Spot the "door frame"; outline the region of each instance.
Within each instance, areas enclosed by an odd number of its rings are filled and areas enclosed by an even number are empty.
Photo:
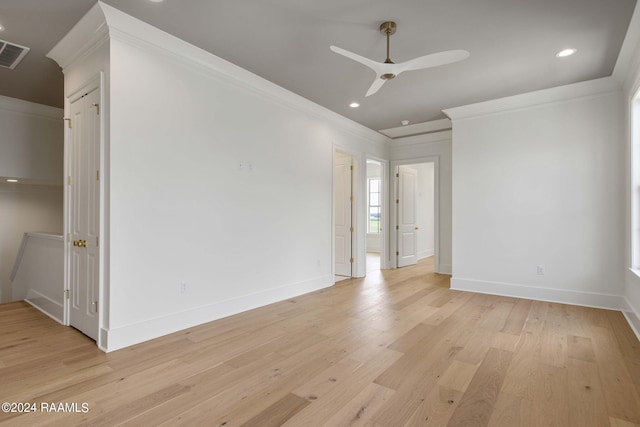
[[[342,164],[349,164],[350,168],[348,172],[349,176],[349,188],[343,189],[348,193],[349,203],[349,217],[347,227],[354,229],[355,216],[354,213],[356,206],[353,199],[355,194],[354,190],[356,177],[354,172],[355,166],[355,161],[353,156],[341,150],[334,150],[333,156],[332,191],[333,196],[332,201],[333,212],[332,216],[333,232],[333,246],[332,271],[334,279],[336,275],[343,277],[355,277],[355,257],[354,252],[355,235],[354,231],[348,231],[348,236],[350,253],[347,256],[352,259],[349,270],[349,275],[339,274],[336,270],[336,261],[335,257],[336,249],[336,202],[337,196],[336,191],[337,187],[336,182],[336,169],[338,157],[338,153],[342,154],[341,159],[344,159]],[[345,198],[348,195],[344,194]]]
[[[398,198],[398,183],[396,175],[400,166],[404,166],[415,165],[425,163],[434,163],[434,271],[440,274],[440,195],[439,156],[429,156],[409,159],[391,161],[389,170],[393,185],[389,185],[391,195],[389,201],[390,221],[389,234],[394,237],[389,239],[389,268],[397,268],[397,256],[395,255],[397,251],[398,231],[394,228],[397,223],[397,207],[394,201]]]
[[[65,117],[70,117],[71,104],[81,98],[83,94],[98,89],[100,96],[100,103],[101,113],[99,117],[99,193],[99,228],[100,244],[98,250],[99,270],[98,277],[98,293],[99,297],[98,316],[97,346],[106,352],[106,331],[103,326],[107,318],[106,313],[108,309],[108,294],[106,290],[107,252],[106,248],[108,244],[106,218],[105,214],[108,210],[107,186],[106,147],[106,118],[108,110],[108,103],[106,95],[106,80],[105,71],[101,71],[79,86],[68,95],[65,95],[64,104]],[[71,135],[66,122],[64,128],[64,186],[63,196],[64,260],[64,290],[70,289],[71,245],[70,233],[71,225],[71,192],[68,183],[71,165]],[[70,300],[63,296],[64,303],[63,316],[63,324],[70,327]]]
[[[389,187],[389,161],[381,158],[334,143],[331,158],[331,197],[330,203],[331,215],[331,242],[330,255],[332,280],[335,280],[335,179],[334,172],[336,156],[336,152],[344,153],[352,157],[354,168],[352,184],[355,201],[352,208],[352,225],[355,231],[352,237],[352,252],[354,259],[354,264],[352,268],[352,277],[359,278],[366,276],[366,231],[367,209],[366,160],[370,159],[381,163],[383,200],[381,215],[381,225],[382,229],[381,242],[381,269],[391,268],[389,264],[389,223],[389,200],[390,194]]]
[[[366,225],[368,221],[367,190],[367,181],[366,160],[372,160],[381,164],[381,192],[382,192],[380,225],[381,229],[380,238],[380,269],[386,269],[390,268],[390,253],[389,249],[390,227],[387,225],[392,223],[389,216],[389,200],[390,195],[389,186],[389,161],[370,155],[366,155],[362,177],[363,186],[364,222],[364,233],[365,239],[364,244],[363,259],[366,275]]]

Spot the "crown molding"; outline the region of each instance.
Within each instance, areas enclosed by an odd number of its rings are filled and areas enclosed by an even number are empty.
[[[613,77],[597,79],[517,95],[444,110],[443,111],[452,121],[480,117],[509,111],[534,108],[544,105],[566,102],[577,99],[604,95],[621,91],[621,84]]]

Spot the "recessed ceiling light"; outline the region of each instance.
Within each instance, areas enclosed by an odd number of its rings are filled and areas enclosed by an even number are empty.
[[[5,28],[1,23],[0,26],[0,32],[5,30]]]
[[[6,179],[6,182],[12,183],[16,183],[19,181],[16,179]]]
[[[151,2],[156,3],[160,3],[164,1],[165,0],[148,0]]]
[[[409,120],[402,120],[401,123],[403,126],[407,126],[409,124]]]
[[[360,106],[361,105],[357,102],[353,102],[348,105],[352,108],[356,108]]]
[[[555,56],[559,58],[571,56],[577,52],[577,49],[572,48],[568,48],[560,51]]]

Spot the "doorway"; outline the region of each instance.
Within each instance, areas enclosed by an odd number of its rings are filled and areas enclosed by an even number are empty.
[[[100,180],[101,118],[100,114],[101,96],[100,85],[96,83],[80,91],[69,99],[69,117],[67,121],[68,143],[66,152],[68,181],[66,187],[67,210],[66,217],[67,246],[66,257],[67,270],[65,283],[67,324],[77,329],[94,340],[98,340],[99,320],[99,284],[100,254],[99,245],[100,223]]]
[[[421,260],[430,259],[429,262],[433,262],[434,270],[438,273],[438,250],[439,246],[438,231],[439,214],[438,201],[438,162],[435,158],[416,163],[404,162],[400,165],[397,161],[393,166],[395,178],[394,194],[393,198],[395,207],[392,211],[394,219],[395,238],[391,238],[392,248],[392,253],[395,253],[395,267],[414,265]]]
[[[335,281],[344,280],[353,276],[353,265],[354,261],[353,252],[353,199],[353,159],[350,155],[336,150],[334,164],[334,221],[335,225],[334,234],[334,240],[335,244],[334,251],[334,263]]]
[[[383,245],[383,229],[382,225],[383,203],[383,176],[382,163],[371,159],[367,159],[366,164],[366,176],[367,180],[366,187],[367,196],[366,249],[366,274],[381,270],[381,256]]]

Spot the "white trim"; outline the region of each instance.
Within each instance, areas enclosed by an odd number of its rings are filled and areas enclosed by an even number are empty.
[[[418,146],[426,144],[441,142],[452,142],[452,130],[444,130],[446,131],[441,131],[423,135],[418,135],[408,136],[400,139],[392,140],[391,146],[395,148],[401,148],[414,146]]]
[[[618,57],[612,75],[615,79],[628,88],[632,78],[631,72],[637,65],[640,55],[638,55],[640,48],[640,7],[636,3],[626,34],[619,52]]]
[[[32,289],[29,289],[28,293],[24,300],[23,300],[49,317],[61,324],[64,325],[63,321],[64,311],[64,306],[58,302]],[[41,300],[47,303],[39,305],[34,301],[31,300]],[[57,313],[60,317],[56,317],[53,313]]]
[[[0,95],[0,110],[23,114],[25,115],[58,120],[62,119],[63,115],[63,109],[18,99]]]
[[[433,248],[428,250],[419,252],[417,256],[417,259],[420,260],[431,257],[435,255],[435,251]]]
[[[623,314],[627,320],[628,323],[638,339],[640,340],[640,315],[639,313],[626,297],[623,297],[626,306],[622,309]]]
[[[499,282],[493,282],[453,277],[451,281],[450,289],[455,290],[528,299],[590,307],[618,310],[624,309],[628,304],[623,296],[561,289],[555,289]]]
[[[444,274],[451,275],[452,273],[452,266],[449,264],[440,264],[440,267],[438,273],[440,274]]]
[[[250,310],[319,290],[331,286],[334,282],[334,276],[325,275],[306,281],[255,293],[241,297],[199,307],[180,312],[172,313],[162,317],[112,329],[104,329],[100,331],[100,337],[107,336],[107,340],[101,339],[100,347],[109,352],[192,327]]]
[[[442,111],[454,121],[489,116],[495,114],[538,108],[552,104],[562,104],[580,99],[603,96],[611,93],[618,92],[621,88],[617,80],[611,77],[607,77],[548,89],[506,97],[444,110]]]
[[[381,130],[379,132],[393,139],[398,138],[403,138],[409,136],[413,136],[420,135],[448,130],[452,128],[451,120],[447,118],[444,119],[436,120],[399,127]]]

